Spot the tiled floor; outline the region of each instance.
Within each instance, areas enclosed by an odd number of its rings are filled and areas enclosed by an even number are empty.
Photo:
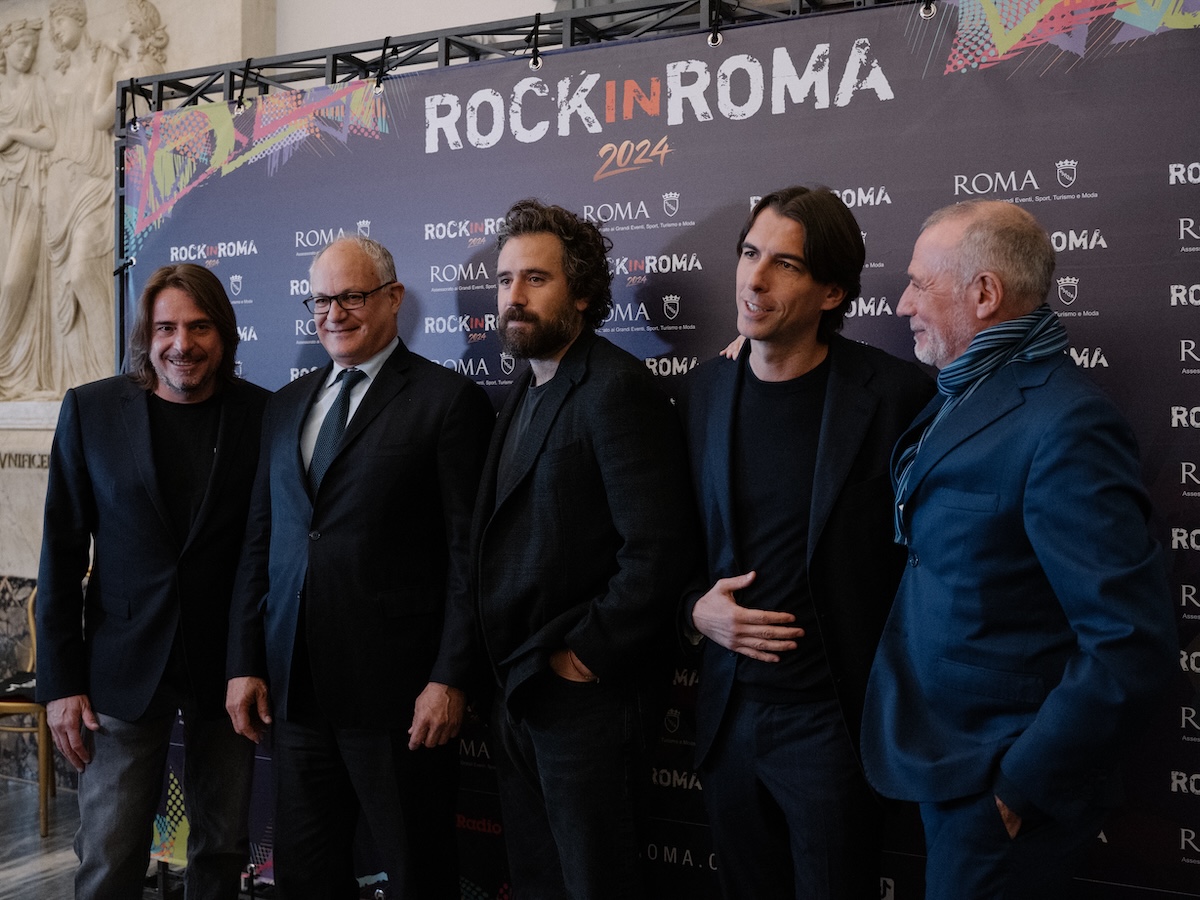
[[[55,797],[50,798],[50,831],[46,839],[39,836],[37,792],[36,785],[0,777],[0,900],[65,900],[73,895],[73,876],[77,861],[71,844],[79,821],[75,792],[60,789]]]

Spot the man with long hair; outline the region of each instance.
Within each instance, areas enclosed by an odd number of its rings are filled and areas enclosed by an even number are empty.
[[[128,373],[70,389],[64,399],[52,448],[38,588],[38,699],[46,704],[55,745],[79,772],[78,898],[140,899],[172,729],[181,711],[184,723],[184,799],[190,827],[185,885],[188,898],[235,898],[248,851],[247,825],[253,744],[234,733],[223,708],[230,601],[258,452],[260,422],[268,392],[233,376],[238,337],[233,309],[218,279],[201,266],[180,263],[154,271],[142,292],[130,342]]]

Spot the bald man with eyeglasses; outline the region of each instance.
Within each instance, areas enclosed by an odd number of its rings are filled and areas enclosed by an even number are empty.
[[[473,501],[494,415],[484,391],[469,379],[410,352],[399,338],[396,319],[404,295],[391,254],[374,240],[353,236],[333,242],[315,257],[309,273],[314,295],[305,301],[331,364],[284,387],[272,397],[265,412],[261,454],[235,592],[228,665],[227,709],[238,732],[256,741],[271,727],[276,793],[274,859],[278,897],[358,897],[352,854],[356,823],[364,822],[388,876],[387,897],[459,898],[455,836],[457,757],[451,741],[461,725],[469,660],[462,657],[473,623],[456,616],[448,597],[467,590],[466,551]]]

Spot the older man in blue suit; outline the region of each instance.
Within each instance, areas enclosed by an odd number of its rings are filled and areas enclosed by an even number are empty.
[[[920,802],[927,847],[927,900],[1064,897],[1075,865],[1120,796],[1119,753],[1166,682],[1176,642],[1161,550],[1149,532],[1150,509],[1130,428],[1111,402],[1071,364],[1065,328],[1044,302],[1055,263],[1049,238],[1032,216],[1011,204],[989,201],[959,204],[933,213],[917,241],[898,313],[911,317],[917,358],[939,368],[939,393],[900,441],[893,455],[897,537],[908,550],[908,563],[869,681],[861,744],[868,777],[883,795]]]

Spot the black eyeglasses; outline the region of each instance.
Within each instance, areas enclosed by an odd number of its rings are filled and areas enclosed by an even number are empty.
[[[332,303],[336,302],[344,311],[348,311],[360,308],[365,305],[367,297],[397,282],[385,283],[370,291],[365,292],[357,291],[350,291],[332,296],[310,296],[302,301],[311,314],[317,314],[328,313]]]

